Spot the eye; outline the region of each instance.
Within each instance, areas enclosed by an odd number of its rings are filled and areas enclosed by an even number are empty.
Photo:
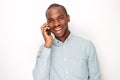
[[[59,20],[65,19],[62,17],[58,17]]]
[[[53,19],[49,19],[47,20],[49,23],[55,21]]]

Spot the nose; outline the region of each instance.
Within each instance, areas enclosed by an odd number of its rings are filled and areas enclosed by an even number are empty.
[[[55,27],[60,26],[60,24],[59,20],[55,20],[54,26],[57,26]]]

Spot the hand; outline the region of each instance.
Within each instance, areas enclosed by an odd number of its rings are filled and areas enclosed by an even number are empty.
[[[46,29],[50,29],[50,26],[49,28],[48,23],[44,23],[41,27],[41,31],[44,39],[45,40],[45,44],[43,45],[47,48],[50,48],[52,44],[53,40],[53,39],[52,35],[48,35],[46,31]]]

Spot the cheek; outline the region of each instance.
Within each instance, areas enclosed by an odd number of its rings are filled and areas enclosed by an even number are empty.
[[[54,33],[53,29],[51,29],[51,32]]]
[[[65,26],[64,31],[65,32],[69,29],[67,28],[69,27]]]
[[[51,24],[49,24],[50,29],[54,28],[53,27],[53,25]]]
[[[47,24],[50,26],[48,27],[53,28],[54,24],[55,23],[51,22]]]

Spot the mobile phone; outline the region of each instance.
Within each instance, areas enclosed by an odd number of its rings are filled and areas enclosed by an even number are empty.
[[[50,29],[46,29],[47,34],[50,35],[51,35]]]

